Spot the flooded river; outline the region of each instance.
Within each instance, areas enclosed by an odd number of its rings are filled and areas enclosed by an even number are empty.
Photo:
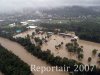
[[[17,43],[4,38],[1,38],[0,36],[0,44],[6,48],[10,51],[14,53],[16,55],[22,60],[26,63],[31,66],[31,65],[42,66],[46,66],[44,67],[50,66],[48,65],[43,61],[39,59],[37,59],[37,58],[33,56],[24,49],[24,47],[23,47]],[[69,75],[64,72],[59,72],[53,71],[55,72],[46,72],[42,74],[43,75]],[[32,72],[36,75],[42,75],[41,74],[41,72],[34,72],[36,71]]]

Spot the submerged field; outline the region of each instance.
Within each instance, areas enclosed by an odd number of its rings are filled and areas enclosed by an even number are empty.
[[[2,45],[3,46],[16,55],[22,60],[29,65],[29,66],[34,65],[42,67],[43,66],[48,67],[52,67],[50,65],[46,64],[47,63],[39,59],[34,56],[33,57],[30,53],[26,52],[28,51],[23,48],[25,47],[23,47],[19,44],[17,43],[4,38],[1,38],[0,36],[0,42]],[[49,72],[44,72],[43,75],[67,75],[65,74],[70,75],[64,72],[60,72],[52,71],[54,72],[51,71]],[[32,72],[36,75],[41,75],[41,71],[37,72],[36,72],[33,70]]]
[[[52,35],[48,40],[48,42],[43,44],[41,47],[43,51],[46,51],[47,49],[51,50],[51,51],[55,56],[66,57],[70,59],[73,59],[83,63],[86,64],[90,64],[88,62],[88,58],[91,57],[92,59],[91,64],[93,65],[97,65],[98,67],[97,62],[99,59],[97,55],[95,56],[96,57],[92,56],[92,53],[93,49],[97,49],[98,50],[97,54],[100,53],[100,44],[98,43],[91,42],[82,40],[79,39],[78,42],[80,46],[83,46],[83,50],[84,58],[80,61],[78,59],[76,54],[72,53],[70,54],[66,48],[65,49],[65,44],[70,42],[71,38],[68,37],[64,38],[62,36],[56,35]],[[19,34],[13,37],[25,37],[28,35],[26,34],[32,35],[32,32],[36,31],[34,30],[31,30],[27,31],[23,33]],[[55,45],[57,45],[61,43],[62,41],[64,43],[62,47],[58,50],[55,49]],[[45,35],[38,34],[34,36],[36,37],[40,37],[41,38],[47,36],[44,34]],[[34,39],[31,39],[32,42],[34,42]]]

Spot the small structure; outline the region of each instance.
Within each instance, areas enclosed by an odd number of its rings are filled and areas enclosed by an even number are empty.
[[[76,39],[80,39],[79,38],[78,36],[76,36],[72,38]]]
[[[28,23],[33,23],[41,21],[38,19],[34,19],[36,20],[27,20]]]
[[[64,35],[68,37],[73,37],[73,35],[68,33],[69,34]]]
[[[29,24],[26,22],[19,22],[24,26],[25,26]]]
[[[36,22],[36,20],[27,20],[27,22]]]
[[[31,29],[36,29],[38,27],[36,26],[29,26],[26,28]]]
[[[72,37],[72,34],[67,33],[69,34],[63,33],[59,33],[60,37],[61,36],[67,37],[66,36],[68,37]]]
[[[64,33],[59,33],[59,35],[63,36],[67,34]]]
[[[75,36],[71,38],[72,41],[76,40],[77,42],[79,38],[78,36]]]
[[[16,30],[17,33],[23,32],[20,30]]]
[[[53,35],[53,32],[47,32],[48,35]]]
[[[16,25],[14,22],[13,24],[9,24],[10,27],[15,27]]]

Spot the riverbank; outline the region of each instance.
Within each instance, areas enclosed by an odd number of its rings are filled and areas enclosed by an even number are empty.
[[[6,48],[10,51],[14,53],[16,55],[22,60],[30,66],[32,65],[30,64],[33,64],[37,66],[47,66],[45,67],[49,66],[49,67],[51,66],[47,64],[43,61],[33,56],[24,49],[24,47],[23,47],[17,43],[4,38],[0,37],[0,42],[2,46]],[[54,71],[55,72],[46,72],[42,74],[44,75],[66,75],[66,73],[62,72],[58,72]],[[41,73],[39,72],[34,72],[36,71],[32,72],[36,75],[41,75]],[[67,74],[67,75],[68,75],[69,74]]]

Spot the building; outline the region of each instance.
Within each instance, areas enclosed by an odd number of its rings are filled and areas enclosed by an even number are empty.
[[[53,35],[55,33],[51,32],[47,32],[48,35]]]
[[[22,32],[22,30],[16,30],[16,33],[18,33]]]
[[[59,35],[63,36],[67,34],[64,33],[59,33]]]
[[[29,26],[26,28],[31,29],[36,29],[38,27],[36,26]]]
[[[64,37],[68,36],[66,37],[72,37],[72,34],[67,33],[69,34],[63,33],[59,33],[60,36],[66,36]]]
[[[38,19],[34,19],[36,20],[27,20],[28,23],[33,23],[41,21]]]
[[[10,27],[15,27],[16,25],[14,22],[13,24],[9,24]]]
[[[25,26],[29,24],[26,22],[19,22],[24,26]]]
[[[79,38],[78,36],[75,36],[71,38],[72,41],[76,40],[77,42]]]
[[[77,36],[72,37],[75,39],[79,39],[79,37]]]

